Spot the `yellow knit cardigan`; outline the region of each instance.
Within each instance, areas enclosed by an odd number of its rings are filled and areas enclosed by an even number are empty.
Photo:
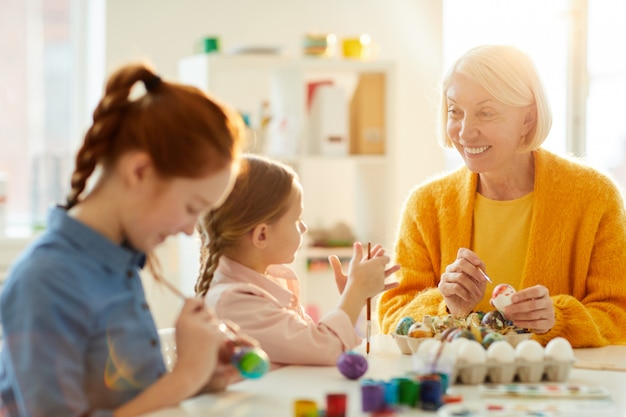
[[[542,149],[533,152],[535,163],[534,207],[530,228],[529,245],[520,287],[525,288],[539,284],[547,287],[552,298],[556,317],[555,325],[548,333],[532,336],[544,345],[552,338],[562,336],[569,340],[573,347],[591,347],[626,343],[626,215],[623,198],[618,187],[608,177],[577,161],[561,157]],[[447,175],[432,179],[414,189],[406,202],[395,248],[396,261],[403,267],[397,274],[400,286],[381,294],[378,306],[379,325],[384,333],[392,332],[401,317],[410,316],[420,321],[424,315],[446,315],[446,305],[437,288],[440,276],[447,266],[454,261],[459,247],[470,247],[477,175],[463,167]]]

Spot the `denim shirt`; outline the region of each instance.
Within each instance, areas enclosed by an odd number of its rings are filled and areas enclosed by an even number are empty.
[[[4,345],[0,354],[0,392],[3,410],[10,416],[111,416],[113,410],[136,396],[165,372],[157,330],[146,301],[139,273],[145,262],[145,254],[115,243],[82,223],[68,216],[65,210],[57,207],[50,212],[47,230],[13,264],[0,298],[0,313],[4,334]]]

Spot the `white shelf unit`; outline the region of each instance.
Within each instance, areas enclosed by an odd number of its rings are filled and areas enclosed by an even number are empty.
[[[268,55],[238,55],[200,54],[185,58],[179,62],[179,78],[181,82],[194,85],[222,100],[241,112],[249,114],[252,127],[259,125],[261,104],[265,101],[269,102],[272,118],[265,135],[266,142],[262,153],[292,165],[298,173],[304,190],[304,220],[310,229],[329,229],[341,222],[350,227],[356,239],[363,242],[381,243],[389,250],[395,233],[394,214],[389,210],[393,189],[393,164],[394,132],[395,78],[394,63],[387,61],[365,61],[341,59],[297,58]],[[307,108],[308,82],[330,80],[346,89],[346,106],[360,75],[368,73],[382,74],[384,78],[384,126],[385,154],[363,155],[327,156],[310,152],[307,124]],[[301,279],[303,304],[314,303],[322,314],[336,305],[337,296],[332,271],[309,271],[307,267],[310,260],[324,258],[333,253],[345,258],[351,254],[351,248],[310,248],[306,240],[293,265]]]

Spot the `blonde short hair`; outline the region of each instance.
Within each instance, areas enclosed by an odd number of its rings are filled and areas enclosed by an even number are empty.
[[[454,63],[445,75],[441,83],[440,92],[438,127],[439,142],[445,147],[452,147],[452,143],[447,133],[448,107],[447,93],[452,75],[461,74],[475,81],[498,101],[510,106],[519,107],[534,105],[536,109],[536,123],[526,136],[526,147],[519,151],[529,151],[537,149],[545,140],[551,128],[552,122],[552,112],[541,80],[533,62],[529,56],[515,47],[504,45],[482,45],[469,50]]]

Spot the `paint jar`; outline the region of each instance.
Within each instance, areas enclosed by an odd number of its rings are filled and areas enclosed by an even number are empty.
[[[307,56],[312,56],[326,58],[330,58],[335,56],[337,39],[335,34],[331,33],[308,33],[304,35],[302,42],[303,54]]]
[[[346,417],[347,399],[347,395],[343,393],[329,393],[326,397],[326,417]]]
[[[208,36],[201,39],[198,44],[197,49],[197,53],[212,53],[220,51],[220,38],[212,36]]]
[[[358,37],[344,39],[342,43],[343,55],[345,58],[366,59],[371,58],[371,37],[367,34],[363,34]]]

